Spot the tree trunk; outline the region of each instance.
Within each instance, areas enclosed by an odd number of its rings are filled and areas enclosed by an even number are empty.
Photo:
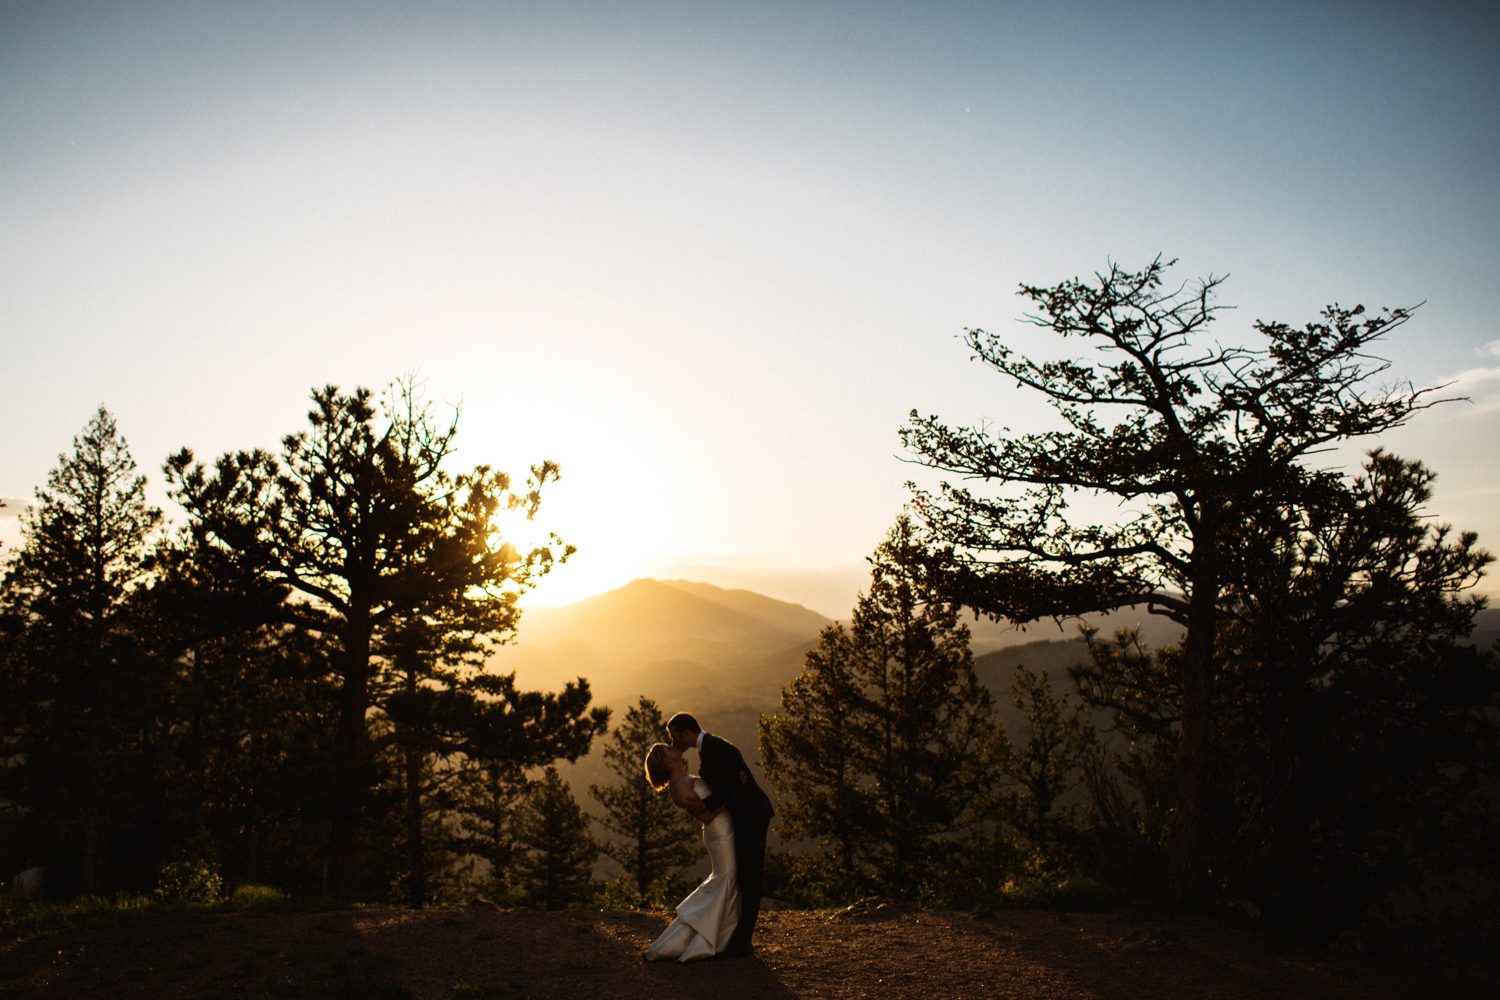
[[[100,895],[102,883],[102,833],[96,796],[91,793],[85,815],[84,860],[86,892],[91,895]]]
[[[407,850],[409,867],[408,878],[408,905],[413,908],[423,908],[426,902],[425,855],[422,826],[421,780],[422,776],[422,755],[420,750],[412,748],[405,753]]]
[[[337,746],[339,762],[333,817],[331,822],[326,884],[328,893],[340,901],[352,900],[360,808],[365,794],[365,767],[368,753],[366,720],[370,645],[371,641],[367,614],[361,624],[351,612],[351,623],[345,641],[343,681],[340,696],[340,714]]]
[[[1206,903],[1208,894],[1206,859],[1208,808],[1208,757],[1212,704],[1210,682],[1216,643],[1217,581],[1212,571],[1195,576],[1181,663],[1182,705],[1176,775],[1177,799],[1171,834],[1172,848],[1169,889],[1174,902],[1188,911],[1199,909]]]
[[[648,873],[647,851],[648,847],[648,822],[646,818],[650,805],[645,792],[637,792],[636,852],[636,865],[635,878],[638,891],[643,897],[650,888]]]

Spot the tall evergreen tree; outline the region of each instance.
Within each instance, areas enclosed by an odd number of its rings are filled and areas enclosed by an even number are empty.
[[[373,701],[392,725],[370,741],[377,751],[390,746],[399,751],[404,810],[407,903],[420,908],[427,900],[425,815],[436,799],[451,800],[455,783],[464,779],[455,771],[498,761],[513,771],[533,768],[561,758],[573,761],[587,752],[593,738],[607,730],[608,709],[589,707],[590,693],[585,680],[566,685],[561,693],[528,692],[517,689],[514,673],[501,675],[486,672],[467,638],[442,648],[429,644],[442,634],[423,618],[394,631],[390,646],[390,670],[379,681]]]
[[[1289,502],[1264,507],[1229,539],[1210,756],[1213,795],[1207,800],[1215,890],[1227,897],[1252,900],[1278,930],[1325,935],[1355,932],[1375,915],[1398,927],[1424,912],[1418,897],[1445,881],[1462,883],[1471,901],[1500,891],[1487,857],[1469,830],[1493,828],[1497,820],[1496,718],[1500,718],[1500,665],[1465,642],[1483,601],[1471,592],[1489,558],[1472,534],[1457,535],[1423,517],[1433,475],[1419,464],[1376,451],[1350,480],[1324,480],[1317,503]],[[1142,747],[1169,741],[1183,702],[1179,646],[1150,652],[1127,636],[1107,642],[1090,635],[1090,661],[1075,672],[1085,698],[1114,712],[1122,730],[1140,734]],[[1143,803],[1155,799],[1153,767],[1133,774]],[[1409,893],[1398,906],[1391,893]]]
[[[1261,346],[1227,346],[1203,338],[1220,309],[1212,303],[1219,277],[1171,290],[1164,286],[1167,264],[1158,259],[1137,273],[1114,266],[1094,280],[1020,289],[1041,310],[1034,323],[1097,351],[1094,361],[1041,358],[983,330],[969,330],[966,343],[978,359],[1052,406],[1065,429],[1019,434],[982,427],[954,427],[914,411],[901,437],[918,461],[953,477],[935,493],[913,488],[927,527],[957,558],[948,589],[955,599],[987,615],[1023,622],[1142,604],[1184,626],[1179,662],[1180,694],[1171,892],[1184,906],[1202,903],[1208,891],[1210,757],[1215,708],[1222,700],[1217,665],[1222,638],[1222,608],[1232,580],[1231,547],[1236,530],[1270,506],[1317,495],[1326,474],[1307,468],[1304,459],[1336,442],[1388,431],[1431,402],[1429,395],[1408,385],[1375,386],[1372,379],[1389,367],[1371,353],[1377,341],[1410,318],[1405,309],[1367,316],[1363,308],[1329,307],[1318,321],[1297,328],[1281,323],[1255,322]],[[1113,523],[1086,523],[1069,506],[1080,496],[1112,497],[1136,512]]]
[[[7,572],[0,604],[7,640],[0,656],[0,681],[9,707],[0,717],[26,764],[6,774],[22,786],[13,794],[38,813],[37,842],[50,851],[73,848],[82,855],[85,888],[101,892],[118,875],[109,871],[111,840],[118,840],[125,829],[151,822],[157,811],[140,809],[140,796],[151,788],[153,720],[161,710],[162,678],[145,650],[133,598],[145,580],[149,541],[161,514],[146,502],[145,485],[111,414],[101,405],[22,516],[23,542]],[[143,829],[139,840],[152,845],[155,836]]]
[[[555,910],[588,903],[593,897],[592,866],[600,850],[589,834],[589,818],[575,799],[567,782],[562,779],[555,767],[548,766],[540,780],[533,783],[513,816],[513,837],[516,850],[513,866],[508,874],[514,893],[522,904],[536,909]]]
[[[700,826],[672,803],[669,797],[652,789],[643,774],[643,761],[649,746],[662,741],[666,721],[655,701],[643,696],[629,709],[602,751],[607,770],[617,778],[614,784],[590,786],[590,794],[604,809],[599,825],[614,836],[600,841],[601,851],[621,866],[640,897],[646,898],[657,885],[675,890],[678,873],[699,858],[697,835]]]
[[[518,852],[513,817],[529,786],[524,768],[505,761],[473,761],[461,759],[455,763],[450,789],[452,808],[448,833],[455,851],[468,859],[466,881],[480,889],[481,894],[497,902],[510,902],[507,879],[515,864]]]
[[[1500,895],[1489,846],[1478,846],[1468,829],[1500,826],[1500,663],[1467,645],[1475,615],[1486,603],[1472,592],[1491,556],[1474,537],[1428,521],[1434,474],[1420,464],[1376,450],[1361,470],[1315,507],[1277,507],[1246,526],[1234,549],[1235,569],[1224,646],[1227,703],[1216,736],[1215,768],[1232,795],[1221,807],[1227,849],[1218,860],[1230,892],[1250,897],[1281,924],[1330,935],[1361,925],[1373,908],[1396,927],[1411,903],[1394,904],[1390,892],[1452,878]]]
[[[151,622],[151,655],[169,668],[170,721],[163,727],[162,788],[166,811],[161,843],[169,855],[200,852],[212,841],[226,881],[266,881],[303,891],[318,891],[329,818],[327,789],[332,781],[337,694],[330,665],[334,649],[327,636],[280,622],[277,612],[281,597],[255,580],[225,570],[217,552],[197,546],[189,533],[180,530],[162,541],[152,556],[152,584],[143,597],[144,613]]]
[[[433,673],[440,656],[411,657],[402,670],[425,675],[414,691],[393,665],[416,621],[426,649],[468,656],[513,633],[518,620],[517,596],[571,550],[555,538],[523,555],[496,535],[495,518],[504,509],[535,513],[543,486],[558,474],[551,462],[536,466],[524,490],[513,490],[508,476],[483,466],[455,476],[445,470],[457,434],[457,417],[441,423],[409,383],[396,385],[379,412],[366,388],[347,394],[332,386],[314,392],[309,429],[286,437],[279,457],[262,451],[227,453],[210,471],[185,449],[166,464],[174,495],[184,508],[196,543],[220,574],[237,574],[282,597],[277,612],[286,623],[330,637],[334,652],[330,670],[338,687],[333,779],[326,793],[333,813],[328,848],[328,888],[339,897],[351,897],[358,858],[360,816],[387,749],[405,742],[456,743],[530,759],[540,743],[550,759],[579,756],[607,722],[604,710],[589,711],[587,685],[581,682],[552,698],[524,696],[503,678],[476,679],[459,690]]]
[[[761,718],[761,753],[777,794],[782,832],[788,836],[817,838],[840,855],[864,887],[899,896],[912,896],[943,854],[944,840],[984,819],[989,792],[995,784],[995,738],[999,727],[991,697],[974,674],[968,631],[957,619],[957,610],[932,588],[927,556],[909,519],[901,517],[874,554],[870,590],[857,601],[849,628],[830,626],[797,678],[783,690],[781,712]]]

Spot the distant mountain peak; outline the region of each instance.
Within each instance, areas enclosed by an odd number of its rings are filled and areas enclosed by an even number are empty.
[[[804,607],[747,590],[726,588],[694,581],[641,578],[567,606],[530,609],[523,616],[515,643],[502,648],[492,657],[497,671],[520,670],[526,684],[549,689],[581,675],[588,677],[601,698],[628,695],[638,671],[669,663],[677,664],[672,673],[688,678],[763,672],[765,659],[790,656],[790,668],[778,661],[772,691],[794,672],[804,652],[815,644],[829,619]]]
[[[746,590],[724,588],[696,581],[638,578],[617,588],[562,607],[533,609],[523,618],[518,639],[520,645],[551,645],[563,639],[580,639],[600,647],[625,647],[637,652],[642,646],[689,638],[745,646],[747,650],[770,648],[808,636],[816,637],[829,619],[804,607]]]
[[[748,602],[753,604],[800,610],[826,621],[826,617],[801,604],[785,601],[743,588],[724,588],[713,584],[677,579],[651,581],[702,597],[712,597],[727,601]]]

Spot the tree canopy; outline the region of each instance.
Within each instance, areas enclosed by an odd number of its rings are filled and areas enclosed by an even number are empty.
[[[1048,287],[1023,285],[1020,293],[1039,309],[1030,322],[1093,351],[1092,359],[1045,360],[1024,355],[997,335],[973,328],[965,337],[973,355],[1016,386],[1043,398],[1064,429],[1024,433],[960,426],[914,411],[901,436],[914,461],[937,469],[947,478],[935,492],[913,486],[915,508],[953,567],[946,587],[956,600],[984,614],[1024,622],[1141,604],[1186,628],[1175,679],[1180,689],[1173,886],[1180,901],[1198,903],[1206,890],[1208,742],[1218,691],[1225,597],[1235,584],[1235,550],[1241,531],[1278,507],[1313,505],[1337,484],[1337,474],[1312,468],[1306,459],[1333,444],[1390,430],[1435,400],[1430,390],[1374,381],[1389,367],[1372,353],[1380,339],[1409,320],[1410,310],[1329,306],[1318,320],[1302,325],[1256,321],[1254,344],[1227,347],[1207,334],[1221,309],[1213,302],[1221,277],[1169,287],[1166,264],[1159,258],[1137,272],[1114,265],[1090,281],[1073,279]],[[1113,497],[1124,509],[1118,520],[1091,524],[1074,517],[1072,506],[1082,496]]]
[[[482,653],[514,632],[518,619],[517,596],[571,550],[556,537],[524,554],[498,535],[495,518],[503,509],[535,514],[544,485],[559,474],[550,461],[534,466],[524,489],[514,489],[508,476],[482,465],[454,476],[446,468],[457,434],[457,414],[442,422],[409,383],[393,386],[379,409],[366,388],[346,394],[333,385],[314,392],[308,429],[284,437],[280,456],[257,450],[225,454],[209,469],[184,448],[166,466],[173,496],[186,511],[195,555],[212,575],[238,580],[242,590],[276,594],[275,613],[287,624],[328,638],[338,691],[328,868],[329,890],[345,898],[352,893],[358,825],[377,754],[391,745],[524,759],[531,764],[581,755],[606,724],[607,711],[588,708],[589,692],[583,679],[556,695],[521,695],[510,678],[489,676],[474,669]]]
[[[162,710],[164,676],[150,656],[134,598],[147,581],[150,541],[162,517],[146,500],[144,482],[112,415],[101,406],[54,468],[22,518],[23,542],[8,568],[0,598],[0,687],[6,691],[0,727],[14,735],[9,748],[22,763],[0,771],[18,799],[41,806],[39,839],[49,854],[76,853],[82,857],[84,887],[96,893],[107,888],[104,867],[110,853],[129,854],[126,831],[133,829],[149,842],[149,822],[129,796],[151,752]]]

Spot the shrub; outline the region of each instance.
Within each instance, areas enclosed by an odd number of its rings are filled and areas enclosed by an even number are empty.
[[[170,862],[162,868],[155,892],[156,899],[170,903],[195,904],[206,904],[218,901],[222,893],[222,877],[215,863],[199,858]]]
[[[602,910],[669,910],[676,904],[676,899],[671,880],[664,876],[653,881],[643,894],[628,873],[622,872],[613,879],[603,885],[595,896],[595,904]]]
[[[1051,875],[1026,875],[1008,880],[1001,889],[1002,901],[1010,906],[1065,911],[1097,911],[1114,909],[1119,903],[1117,896],[1105,885],[1087,876]]]
[[[238,886],[229,897],[228,904],[233,909],[257,909],[280,908],[288,906],[292,901],[291,897],[284,891],[271,886],[251,883]]]

